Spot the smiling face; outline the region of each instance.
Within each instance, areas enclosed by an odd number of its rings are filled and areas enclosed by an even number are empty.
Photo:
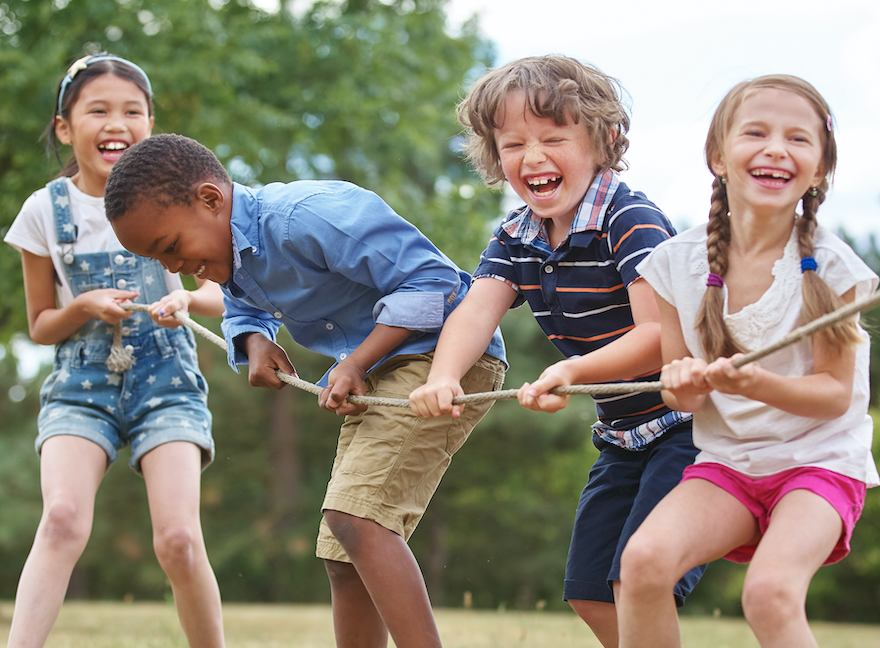
[[[55,126],[56,134],[61,143],[71,145],[80,170],[72,179],[78,188],[88,195],[102,196],[107,177],[113,165],[125,149],[150,135],[153,124],[146,95],[135,83],[111,74],[104,74],[89,81],[83,86],[75,103],[71,108],[67,118],[57,117]]]
[[[188,205],[174,204],[168,207],[159,206],[155,201],[144,201],[131,208],[123,215],[110,222],[120,242],[128,250],[141,256],[158,259],[169,271],[221,283],[228,281],[232,270],[232,238],[229,219],[231,204],[228,196],[216,185],[204,182],[196,189],[195,196]]]
[[[734,115],[719,156],[711,165],[714,172],[727,178],[727,195],[731,213],[779,213],[791,217],[799,201],[810,187],[818,186],[824,178],[823,149],[823,133],[824,123],[810,103],[803,97],[793,92],[771,88],[765,88],[752,93],[743,100]]]
[[[493,133],[505,178],[538,217],[547,220],[548,232],[556,232],[556,237],[567,234],[575,214],[595,176],[597,164],[601,162],[594,153],[589,132],[583,122],[576,124],[570,118],[566,124],[559,125],[551,118],[538,118],[528,110],[524,92],[516,91],[507,95],[499,110],[500,125]]]

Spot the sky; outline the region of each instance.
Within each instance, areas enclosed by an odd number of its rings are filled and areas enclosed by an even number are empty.
[[[667,213],[680,230],[706,221],[712,180],[702,155],[708,125],[720,99],[739,81],[772,72],[798,75],[814,85],[830,105],[834,115],[839,161],[831,191],[818,213],[819,223],[835,231],[841,226],[858,241],[873,233],[880,239],[880,38],[880,3],[875,0],[741,0],[715,3],[708,0],[629,0],[622,2],[583,0],[450,0],[446,11],[453,30],[476,13],[481,33],[496,45],[496,66],[529,55],[564,54],[593,64],[620,81],[631,97],[630,149],[626,156],[630,168],[621,177],[633,189],[643,192]]]

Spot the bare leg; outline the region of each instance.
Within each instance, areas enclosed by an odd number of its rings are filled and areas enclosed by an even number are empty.
[[[329,527],[350,558],[355,569],[378,614],[381,618],[398,648],[437,648],[441,644],[423,577],[417,562],[403,538],[375,522],[336,511],[326,510],[324,514]],[[357,588],[334,589],[334,606],[348,606],[349,600],[340,600],[345,596],[358,597]],[[346,619],[339,619],[344,627],[350,622]],[[348,648],[349,644],[341,644],[337,638],[337,646]],[[349,636],[350,632],[344,631],[342,636]]]
[[[349,563],[325,560],[325,567],[330,579],[334,628],[337,646],[349,648],[385,648],[388,643],[388,631],[371,598],[353,565]]]
[[[795,490],[784,496],[773,511],[770,524],[759,544],[748,570],[743,590],[743,611],[761,646],[765,648],[782,648],[794,646],[807,648],[817,646],[806,617],[805,602],[811,579],[833,549],[842,532],[842,522],[836,510],[824,498],[805,490]]]
[[[49,438],[43,445],[41,451],[41,489],[43,500],[43,511],[32,548],[24,566],[18,586],[8,644],[10,648],[27,648],[43,646],[62,606],[72,571],[87,543],[92,528],[95,496],[107,465],[107,455],[100,446],[82,437],[61,435]]]
[[[568,602],[572,608],[597,637],[604,648],[616,648],[618,644],[618,624],[616,606],[612,603],[597,601],[578,600],[570,599]]]
[[[680,483],[658,504],[627,543],[621,559],[621,575],[617,608],[619,619],[620,645],[625,648],[645,647],[656,648],[673,648],[681,645],[677,612],[673,591],[676,582],[692,567],[715,560],[737,547],[758,541],[759,534],[756,520],[738,500],[722,489],[705,480],[695,479]]]
[[[201,461],[201,449],[189,442],[171,442],[159,446],[146,454],[141,461],[141,468],[145,479],[153,528],[153,542],[158,561],[169,579],[181,624],[192,648],[216,648],[224,646],[221,600],[218,586],[206,552],[199,516]]]

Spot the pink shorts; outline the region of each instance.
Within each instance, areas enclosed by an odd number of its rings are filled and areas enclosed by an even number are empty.
[[[705,479],[734,496],[754,515],[758,522],[760,533],[764,533],[769,525],[771,513],[780,500],[789,492],[800,489],[815,493],[830,503],[841,517],[843,524],[841,537],[824,564],[832,564],[844,558],[850,552],[850,541],[854,527],[863,510],[867,486],[862,482],[825,469],[810,467],[793,468],[764,478],[750,478],[722,464],[707,462],[692,465],[685,468],[681,481],[692,479]],[[740,563],[750,562],[757,545],[743,545],[723,557],[728,560]]]

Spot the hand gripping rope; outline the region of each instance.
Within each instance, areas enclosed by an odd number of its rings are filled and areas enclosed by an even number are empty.
[[[874,293],[851,303],[796,329],[770,345],[744,355],[732,363],[738,368],[767,356],[802,339],[813,335],[855,314],[880,304],[880,290]],[[648,382],[589,384],[562,386],[552,389],[551,393],[562,395],[587,394],[616,394],[660,391],[664,388],[660,381]],[[452,402],[456,404],[474,403],[492,400],[511,400],[517,397],[517,388],[490,392],[469,394],[455,397]],[[180,322],[226,351],[226,341],[185,314],[176,311],[173,316]],[[373,405],[382,405],[394,407],[410,407],[409,400],[355,395],[348,395],[348,401],[354,404]],[[281,381],[318,396],[323,388],[277,370],[276,375]],[[121,305],[123,309],[134,311],[147,311],[149,307],[141,304],[130,303]],[[120,345],[121,336],[114,336],[114,347]],[[111,357],[115,352],[111,348]]]

